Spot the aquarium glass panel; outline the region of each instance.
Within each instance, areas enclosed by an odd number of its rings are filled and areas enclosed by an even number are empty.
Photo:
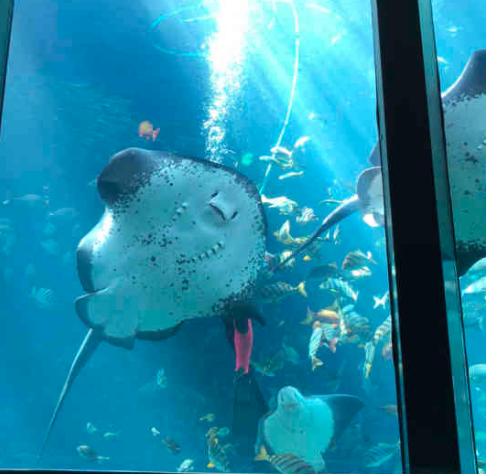
[[[484,118],[484,108],[486,93],[486,55],[484,39],[479,26],[486,13],[484,5],[477,2],[469,2],[465,8],[458,8],[456,3],[444,1],[432,1],[437,57],[442,95],[443,115],[456,250],[456,267],[460,282],[462,311],[462,325],[464,329],[469,375],[469,387],[460,388],[463,398],[471,403],[472,409],[476,453],[479,469],[483,469],[486,449],[486,360],[484,356],[484,334],[483,319],[486,306],[486,230],[484,218],[486,187],[485,173],[486,167],[486,122]],[[469,430],[473,429],[471,424],[465,424],[458,430]],[[459,327],[453,338],[461,339]]]
[[[0,468],[209,472],[330,472],[353,473],[401,472],[395,372],[392,358],[390,305],[381,172],[369,159],[377,139],[374,57],[370,6],[356,0],[125,1],[121,0],[71,2],[36,0],[15,3],[0,144],[0,245],[2,313],[0,435]],[[463,61],[444,54],[451,70]],[[458,35],[469,29],[454,22]]]

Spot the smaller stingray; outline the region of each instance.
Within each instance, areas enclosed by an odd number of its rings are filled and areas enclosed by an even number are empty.
[[[295,387],[287,386],[279,391],[277,397],[277,408],[263,417],[259,424],[259,434],[255,452],[259,453],[262,446],[271,454],[283,454],[290,453],[306,461],[318,472],[322,471],[325,467],[323,456],[327,450],[337,439],[355,415],[363,406],[363,402],[356,397],[348,395],[333,395],[304,397]]]
[[[456,245],[458,275],[463,276],[473,264],[486,256],[486,221],[483,217],[486,213],[486,116],[484,112],[486,107],[486,50],[480,50],[473,53],[460,76],[452,86],[442,94],[444,125]],[[363,171],[358,178],[355,195],[345,201],[325,218],[320,226],[307,242],[282,261],[277,268],[283,267],[286,262],[302,252],[328,229],[360,209],[364,215],[363,220],[372,227],[382,225],[384,216],[380,146],[376,143],[368,159],[373,166]]]

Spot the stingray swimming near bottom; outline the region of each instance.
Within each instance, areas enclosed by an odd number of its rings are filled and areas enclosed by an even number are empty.
[[[329,447],[333,446],[337,439],[364,404],[359,398],[349,395],[330,395],[305,397],[294,387],[286,386],[277,393],[277,408],[264,416],[259,422],[259,434],[255,449],[258,456],[263,447],[269,454],[291,454],[311,465],[315,472],[321,472],[325,467],[324,456]]]
[[[486,50],[480,50],[473,53],[460,76],[452,86],[442,94],[444,125],[456,245],[458,275],[463,276],[473,264],[486,256],[486,221],[483,217],[486,212]],[[373,167],[365,170],[357,177],[356,194],[344,202],[327,216],[308,241],[286,258],[274,269],[283,267],[285,263],[308,248],[314,241],[328,229],[357,211],[362,211],[364,222],[373,227],[384,224],[384,212],[380,147],[377,143],[370,154],[369,160]]]
[[[265,266],[266,221],[258,190],[246,177],[232,169],[205,160],[175,155],[170,153],[132,148],[120,152],[112,157],[97,179],[98,192],[105,205],[105,210],[99,222],[80,242],[76,254],[78,275],[86,295],[76,298],[75,311],[89,329],[87,335],[74,360],[53,415],[39,458],[41,457],[62,404],[77,375],[103,340],[131,350],[136,339],[162,340],[172,336],[186,320],[203,317],[255,317],[256,311],[245,313],[245,306],[250,300],[261,273]],[[251,390],[254,386],[251,372],[247,374]]]

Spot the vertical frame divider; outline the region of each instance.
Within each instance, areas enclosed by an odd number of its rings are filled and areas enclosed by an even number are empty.
[[[476,472],[466,360],[459,291],[455,259],[454,237],[439,86],[430,0],[410,0],[391,3],[387,0],[372,0],[372,5],[377,83],[378,119],[383,176],[392,319],[394,355],[402,441],[401,447],[404,471],[417,474],[435,471],[443,473]]]

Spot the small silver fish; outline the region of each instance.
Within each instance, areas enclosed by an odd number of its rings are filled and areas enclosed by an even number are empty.
[[[81,445],[76,448],[76,449],[79,455],[84,458],[90,461],[100,462],[109,460],[110,458],[109,457],[97,455],[97,453],[90,446],[86,445]]]
[[[304,171],[300,171],[296,172],[289,172],[279,176],[278,179],[281,180],[285,180],[294,177],[300,177],[304,175]]]
[[[356,268],[343,272],[343,276],[350,279],[351,280],[355,280],[363,278],[372,276],[372,273],[368,266],[362,266],[364,267]]]
[[[271,153],[277,155],[277,156],[282,155],[289,158],[292,156],[292,152],[285,148],[286,147],[278,146],[274,146],[271,150],[270,149]]]
[[[99,430],[90,422],[88,422],[86,426],[86,429],[89,434],[93,434],[97,432]]]
[[[310,139],[310,137],[308,136],[302,136],[304,137],[300,137],[294,144],[293,148],[295,149],[303,147]]]
[[[288,215],[293,213],[298,207],[298,203],[283,196],[278,197],[274,198],[269,198],[262,194],[261,199],[262,204],[268,204],[270,208],[278,208],[281,215]]]
[[[375,344],[371,341],[370,341],[365,344],[365,361],[363,369],[363,374],[365,378],[368,378],[371,371],[374,358],[376,350],[376,348]]]
[[[332,239],[336,245],[340,243],[339,239],[338,241],[340,234],[340,228],[339,223],[335,228],[333,233],[332,235]]]
[[[303,226],[304,225],[308,224],[310,222],[318,220],[318,219],[315,215],[313,209],[308,207],[303,207],[301,211],[299,216],[297,216],[295,220],[298,224]]]
[[[34,286],[31,291],[30,298],[33,299],[37,306],[41,309],[50,309],[57,306],[57,299],[54,293],[51,289],[45,288],[40,288],[38,289]]]
[[[373,296],[374,302],[373,310],[381,306],[384,310],[385,308],[385,306],[388,300],[389,295],[389,291],[387,290],[385,294],[380,298],[376,296]]]
[[[193,464],[194,466],[194,461],[191,459],[185,459],[179,466],[177,469],[177,472],[189,472],[194,470]]]

